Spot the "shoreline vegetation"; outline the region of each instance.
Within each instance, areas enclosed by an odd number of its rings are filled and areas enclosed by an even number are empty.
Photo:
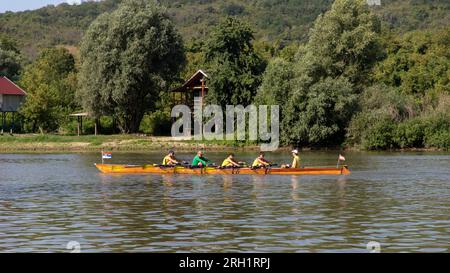
[[[0,153],[41,152],[83,152],[118,151],[128,152],[145,151],[166,151],[170,149],[175,149],[178,151],[194,151],[198,149],[225,151],[235,149],[259,150],[259,144],[249,144],[237,142],[215,141],[210,141],[202,142],[191,140],[180,140],[162,136],[157,137],[153,136],[124,134],[118,135],[87,135],[79,136],[42,134],[23,134],[14,136],[8,135],[0,136]]]
[[[260,151],[260,146],[256,143],[250,143],[234,141],[207,141],[185,140],[173,139],[172,137],[162,136],[133,135],[129,134],[115,135],[85,135],[81,136],[41,134],[32,134],[6,135],[0,136],[0,153],[74,153],[109,151],[120,152],[135,152],[139,151],[148,152],[165,152],[170,149],[174,149],[181,152],[195,151],[199,149],[210,151]],[[331,147],[304,147],[299,150],[306,151],[315,150],[319,151],[334,150],[357,151],[368,151],[362,148],[352,147],[329,146]],[[405,149],[395,149],[383,150],[383,152],[430,152],[447,151],[446,149],[428,148],[409,148]],[[282,146],[276,151],[288,151],[294,147],[291,146]]]
[[[176,19],[162,3],[143,0],[124,0],[109,12],[104,13],[88,24],[76,43],[74,52],[60,45],[44,48],[33,58],[27,60],[23,46],[10,35],[0,33],[0,76],[10,79],[26,92],[26,99],[1,89],[2,128],[19,133],[44,135],[0,140],[2,150],[70,151],[101,150],[165,150],[169,147],[192,150],[199,146],[219,150],[232,148],[259,149],[256,142],[190,141],[172,142],[166,138],[138,138],[139,134],[160,136],[171,134],[170,128],[174,121],[182,121],[180,116],[172,117],[173,106],[183,104],[190,108],[200,101],[205,110],[200,116],[192,111],[187,118],[201,117],[206,120],[223,114],[228,106],[277,106],[279,119],[271,119],[260,111],[258,121],[267,121],[273,131],[276,120],[281,146],[314,149],[385,151],[448,151],[450,147],[450,31],[449,19],[438,27],[422,28],[413,23],[407,32],[391,25],[393,18],[379,14],[379,9],[368,4],[366,0],[329,0],[329,8],[320,9],[309,29],[302,32],[306,38],[280,43],[269,38],[261,48],[261,40],[254,34],[264,27],[236,15],[222,16],[214,14],[218,21],[200,39],[185,40],[176,23]],[[66,135],[75,134],[82,125],[82,116],[86,116],[83,133],[115,134],[121,132],[122,136],[107,136],[75,138]],[[405,4],[405,11],[416,13],[418,6]],[[432,15],[422,11],[419,22]],[[450,4],[441,5],[442,12],[450,10]],[[244,122],[249,129],[253,120],[244,118]],[[438,0],[423,0],[427,7]],[[221,114],[210,112],[211,108],[223,110]],[[294,25],[280,29],[295,29]],[[260,141],[268,140],[260,134]],[[305,0],[297,3],[311,4]],[[236,5],[232,10],[241,10]]]

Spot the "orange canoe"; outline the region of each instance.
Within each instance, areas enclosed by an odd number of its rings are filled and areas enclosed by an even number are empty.
[[[123,165],[101,164],[94,164],[102,173],[111,174],[180,174],[201,175],[208,174],[212,175],[216,174],[225,175],[236,175],[240,174],[253,175],[349,175],[350,173],[348,166],[343,166],[339,168],[331,168],[309,167],[296,169],[288,168],[270,168],[266,169],[236,168],[229,168],[223,169],[214,167],[198,168],[191,168],[182,166],[168,167],[163,167],[151,165]]]

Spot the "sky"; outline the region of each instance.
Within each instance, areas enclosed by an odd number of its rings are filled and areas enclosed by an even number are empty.
[[[54,5],[66,2],[72,4],[81,2],[81,0],[0,0],[0,13],[2,13],[6,11],[21,11],[35,9],[43,7],[47,5],[52,4]]]

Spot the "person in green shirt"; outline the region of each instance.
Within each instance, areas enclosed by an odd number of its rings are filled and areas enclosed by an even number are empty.
[[[211,161],[204,157],[202,151],[198,151],[196,156],[194,158],[192,162],[192,166],[195,167],[205,167],[209,164],[207,163],[211,163]]]

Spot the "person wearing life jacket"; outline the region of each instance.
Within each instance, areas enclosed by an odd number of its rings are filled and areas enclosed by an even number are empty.
[[[181,163],[175,158],[175,152],[171,150],[170,150],[168,154],[168,155],[165,156],[162,163],[163,166],[173,166]]]
[[[265,167],[269,167],[271,163],[267,160],[264,158],[264,154],[262,151],[257,158],[254,161],[252,165],[252,168],[258,168]]]

